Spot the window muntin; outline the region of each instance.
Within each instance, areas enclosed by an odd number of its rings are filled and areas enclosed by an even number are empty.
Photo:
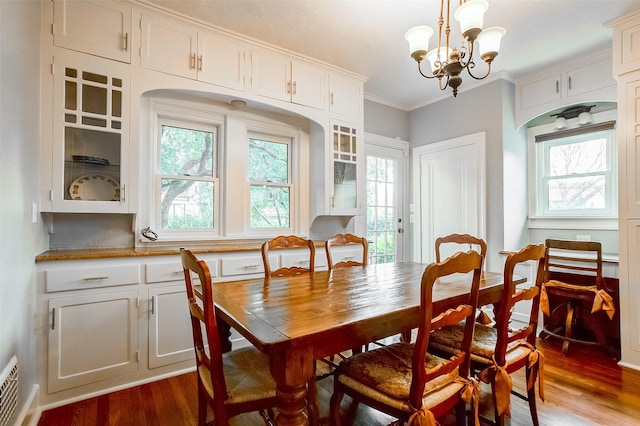
[[[217,127],[204,123],[181,122],[177,120],[159,119],[158,162],[156,173],[157,191],[156,200],[157,204],[155,226],[162,235],[183,235],[195,232],[202,232],[210,236],[217,233],[217,220],[216,216],[219,187],[217,175]]]
[[[612,217],[616,215],[617,194],[615,192],[615,160],[613,156],[613,129],[555,139],[546,140],[536,144],[539,165],[538,170],[537,189],[538,215],[544,217]]]
[[[249,221],[249,228],[253,230],[277,229],[286,230],[291,230],[292,216],[291,145],[291,139],[282,136],[250,133],[248,139],[248,171],[250,216]]]

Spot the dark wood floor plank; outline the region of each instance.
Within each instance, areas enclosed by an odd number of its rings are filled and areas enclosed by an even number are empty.
[[[545,356],[544,378],[546,402],[538,401],[538,412],[541,426],[627,426],[640,424],[640,371],[618,366],[615,361],[596,351],[579,346],[573,347],[569,356],[562,356],[560,341],[541,341],[539,345]],[[105,395],[46,411],[41,416],[39,426],[66,426],[127,425],[180,426],[197,424],[197,394],[195,373],[189,373]],[[385,425],[391,422],[391,418],[381,413],[369,409],[361,404],[353,404],[346,396],[341,407],[347,424],[357,426]],[[510,424],[516,426],[532,426],[527,402],[512,396]],[[332,377],[318,382],[319,409],[324,418],[328,412],[328,402],[332,392]],[[233,426],[252,426],[265,424],[255,412],[235,417],[232,421]],[[481,410],[489,418],[492,414],[490,388],[483,387]],[[524,373],[519,372],[513,375],[514,388],[522,392],[525,386]],[[453,424],[448,418],[443,420],[443,426]]]

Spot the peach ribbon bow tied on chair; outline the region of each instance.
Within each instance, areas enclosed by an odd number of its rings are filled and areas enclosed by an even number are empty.
[[[615,306],[612,297],[603,289],[598,290],[596,286],[583,286],[565,283],[553,280],[546,283],[542,287],[540,305],[542,312],[548,316],[550,316],[550,304],[547,292],[545,287],[560,287],[584,291],[591,291],[595,293],[594,301],[592,307],[591,314],[601,310],[605,312],[611,320],[615,314]]]
[[[494,356],[492,366],[488,367],[478,374],[478,378],[485,383],[491,383],[492,377],[495,382],[495,387],[497,411],[499,415],[505,414],[507,417],[511,417],[510,410],[510,398],[512,387],[512,380],[505,368],[498,365]],[[539,395],[541,400],[544,401],[543,366],[543,354],[526,341],[521,341],[518,346],[527,346],[531,351],[528,356],[528,367],[534,371],[530,376],[527,385],[527,390],[530,390],[534,385],[537,376],[539,383]]]
[[[596,290],[594,301],[591,312],[593,313],[601,310],[605,312],[609,318],[611,320],[615,314],[615,307],[613,302],[613,298],[603,289],[599,289],[601,290]]]
[[[480,426],[478,411],[479,401],[479,395],[480,389],[478,381],[472,378],[467,380],[459,378],[455,380],[459,382],[464,382],[465,386],[461,391],[462,399],[467,403],[473,402],[474,410],[474,426]],[[439,424],[436,420],[435,417],[431,411],[425,407],[422,407],[421,409],[414,412],[410,417],[408,421],[408,426],[439,426]]]

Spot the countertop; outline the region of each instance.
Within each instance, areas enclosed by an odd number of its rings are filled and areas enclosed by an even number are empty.
[[[174,247],[150,248],[91,248],[60,250],[50,250],[37,255],[35,259],[36,263],[48,261],[74,260],[91,259],[116,258],[172,255],[179,255],[180,246]],[[259,251],[265,240],[226,240],[224,241],[214,242],[207,246],[190,247],[188,243],[182,246],[188,248],[195,254],[240,252],[247,251]],[[317,250],[324,247],[324,241],[316,241]]]

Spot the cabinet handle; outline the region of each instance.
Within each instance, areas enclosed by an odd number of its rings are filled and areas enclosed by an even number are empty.
[[[294,80],[293,85],[293,95],[297,94],[296,93],[296,83]]]
[[[250,265],[245,265],[244,268],[247,269],[253,269],[257,268],[261,266],[260,264],[254,264]]]
[[[560,81],[556,80],[556,93],[559,93],[559,82]]]
[[[84,281],[94,281],[105,280],[109,278],[109,276],[98,276],[94,277],[88,277],[84,278]]]
[[[288,81],[287,84],[287,94],[291,94],[291,81]]]
[[[55,330],[55,308],[52,308],[52,319],[51,330]]]
[[[202,71],[203,67],[203,56],[201,55],[199,55],[198,60],[198,71]]]
[[[122,185],[121,194],[121,202],[125,202],[126,198],[126,185],[124,184]]]
[[[123,47],[124,51],[128,51],[128,33],[124,33],[123,42]]]
[[[196,68],[196,55],[197,54],[193,53],[191,55],[191,68],[194,69]]]
[[[151,314],[151,315],[155,315],[155,300],[156,296],[153,296],[150,300],[151,308],[150,310]]]
[[[335,93],[331,92],[330,97],[330,104],[333,105],[334,103],[334,94]]]
[[[572,79],[570,75],[568,78],[568,90],[571,90],[572,88]]]

